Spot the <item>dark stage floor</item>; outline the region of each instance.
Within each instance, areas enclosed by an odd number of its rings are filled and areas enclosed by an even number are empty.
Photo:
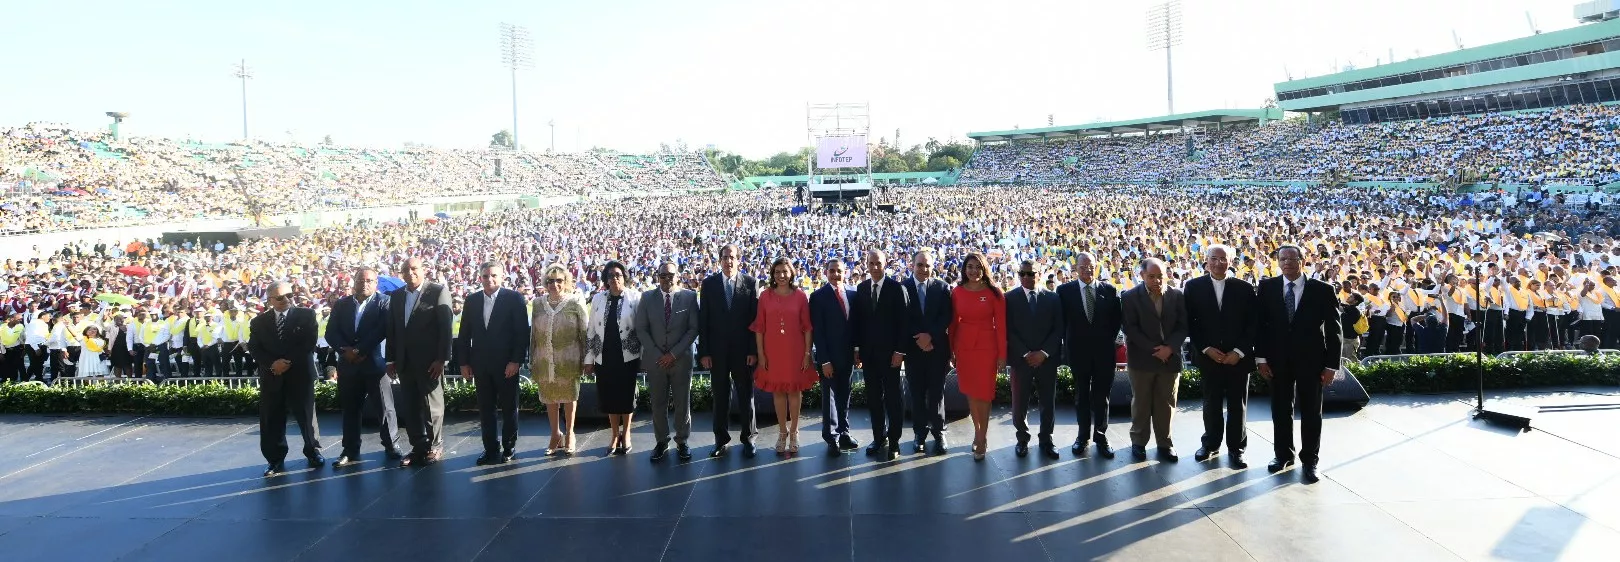
[[[1173,425],[1181,463],[1133,462],[1126,451],[1126,420],[1117,417],[1109,435],[1122,452],[1116,460],[1071,458],[1073,411],[1060,412],[1061,461],[1015,457],[1007,414],[998,411],[990,457],[976,464],[967,453],[971,426],[965,419],[952,423],[952,454],[943,457],[905,456],[893,463],[873,462],[862,454],[828,457],[814,419],[805,420],[802,456],[783,460],[764,448],[758,458],[707,459],[709,432],[695,431],[696,459],[649,464],[652,436],[645,416],[638,417],[632,456],[604,457],[607,434],[600,427],[580,436],[584,451],[570,460],[541,457],[549,433],[544,416],[525,417],[518,463],[479,468],[476,420],[456,418],[448,428],[448,462],[425,468],[386,467],[374,436],[367,436],[365,464],[347,471],[307,470],[295,451],[288,476],[264,479],[255,419],[0,416],[0,559],[73,561],[494,560],[1076,560],[1101,558],[1143,560],[1616,560],[1620,549],[1620,402],[1613,388],[1505,395],[1520,404],[1584,404],[1537,416],[1537,431],[1518,434],[1470,420],[1465,396],[1377,397],[1371,407],[1326,421],[1322,482],[1302,486],[1297,470],[1267,475],[1271,428],[1264,400],[1251,403],[1249,470],[1233,471],[1223,462],[1193,463],[1201,422],[1195,410],[1184,408]],[[328,457],[338,453],[337,417],[325,416],[321,424]],[[775,427],[764,426],[760,443],[774,445]],[[709,428],[708,418],[700,415],[693,428]]]

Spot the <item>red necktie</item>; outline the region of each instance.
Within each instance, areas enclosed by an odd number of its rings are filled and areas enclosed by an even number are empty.
[[[834,291],[837,298],[840,302],[841,308],[845,315],[847,320],[848,316],[848,306],[845,297],[844,292],[840,289],[835,288]]]

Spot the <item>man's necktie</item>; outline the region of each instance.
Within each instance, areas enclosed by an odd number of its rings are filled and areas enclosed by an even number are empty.
[[[723,279],[723,285],[726,302],[728,310],[732,306],[734,290],[733,280],[729,278]]]
[[[1032,317],[1036,312],[1036,308],[1037,294],[1033,291],[1026,291],[1027,299]]]
[[[286,312],[278,312],[276,318],[276,328],[278,339],[285,339],[285,322]]]
[[[874,281],[871,283],[872,301],[872,308],[874,312],[879,310],[879,301],[882,285],[881,281]]]
[[[926,282],[920,282],[917,284],[918,292],[918,297],[920,312],[926,314]]]
[[[665,293],[664,308],[664,323],[666,328],[669,326],[671,318],[671,313],[672,303],[671,301],[672,297],[669,293]]]
[[[847,320],[848,319],[849,313],[848,305],[843,290],[835,288],[834,293],[839,301],[842,310]]]
[[[1286,282],[1285,298],[1285,308],[1287,315],[1287,320],[1291,323],[1294,318],[1296,310],[1296,296],[1294,291],[1292,282]]]
[[[1094,290],[1091,285],[1087,284],[1083,288],[1083,301],[1086,317],[1089,323],[1094,320]]]

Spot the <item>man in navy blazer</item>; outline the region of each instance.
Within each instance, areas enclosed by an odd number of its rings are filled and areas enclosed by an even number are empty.
[[[945,455],[948,446],[943,435],[945,420],[943,395],[951,354],[947,332],[953,316],[949,285],[933,275],[933,255],[927,250],[921,250],[913,255],[912,277],[902,283],[910,298],[908,305],[909,325],[914,333],[906,344],[905,370],[911,399],[914,435],[914,453],[925,453],[925,438],[931,434],[936,442],[931,454]]]
[[[874,442],[865,449],[867,454],[889,462],[898,458],[900,437],[903,431],[904,407],[899,370],[914,332],[908,326],[909,297],[900,283],[887,275],[885,252],[873,248],[866,253],[865,262],[869,277],[858,286],[855,299],[851,304],[851,316],[854,329],[858,366],[863,369],[865,396],[872,422]]]
[[[1078,427],[1078,434],[1070,451],[1077,457],[1086,455],[1090,444],[1094,439],[1100,457],[1111,459],[1115,454],[1107,439],[1109,396],[1116,372],[1116,342],[1122,328],[1122,306],[1115,287],[1095,277],[1095,259],[1089,252],[1076,254],[1075,265],[1077,279],[1063,284],[1057,290],[1065,326],[1064,344],[1065,360],[1073,375]]]
[[[390,298],[377,292],[378,274],[373,268],[362,266],[354,271],[352,293],[335,304],[324,335],[327,342],[338,354],[338,392],[343,414],[342,453],[333,465],[336,470],[358,464],[361,444],[361,416],[369,395],[375,395],[381,404],[380,439],[388,458],[401,458],[395,444],[398,430],[392,393],[393,379],[383,376],[385,362],[381,345],[386,335],[386,322]]]
[[[494,262],[486,262],[480,268],[479,275],[482,291],[467,295],[458,335],[455,341],[455,361],[459,365],[463,378],[474,380],[479,407],[482,438],[485,454],[476,461],[478,465],[502,464],[513,460],[518,436],[517,420],[519,382],[518,375],[520,366],[525,362],[530,340],[530,328],[526,305],[519,292],[500,287],[505,274],[504,266]],[[500,416],[500,436],[497,440],[496,414],[498,408]]]
[[[852,370],[854,362],[854,344],[850,305],[855,300],[855,292],[844,285],[845,264],[837,258],[827,260],[824,270],[827,283],[812,293],[809,299],[815,362],[822,381],[822,435],[831,453],[836,456],[847,450],[857,450],[861,444],[849,435],[848,407],[850,403]]]

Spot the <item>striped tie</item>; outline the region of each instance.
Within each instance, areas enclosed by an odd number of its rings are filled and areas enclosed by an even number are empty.
[[[285,327],[286,311],[277,312],[276,321],[276,328],[278,339],[285,339]]]

